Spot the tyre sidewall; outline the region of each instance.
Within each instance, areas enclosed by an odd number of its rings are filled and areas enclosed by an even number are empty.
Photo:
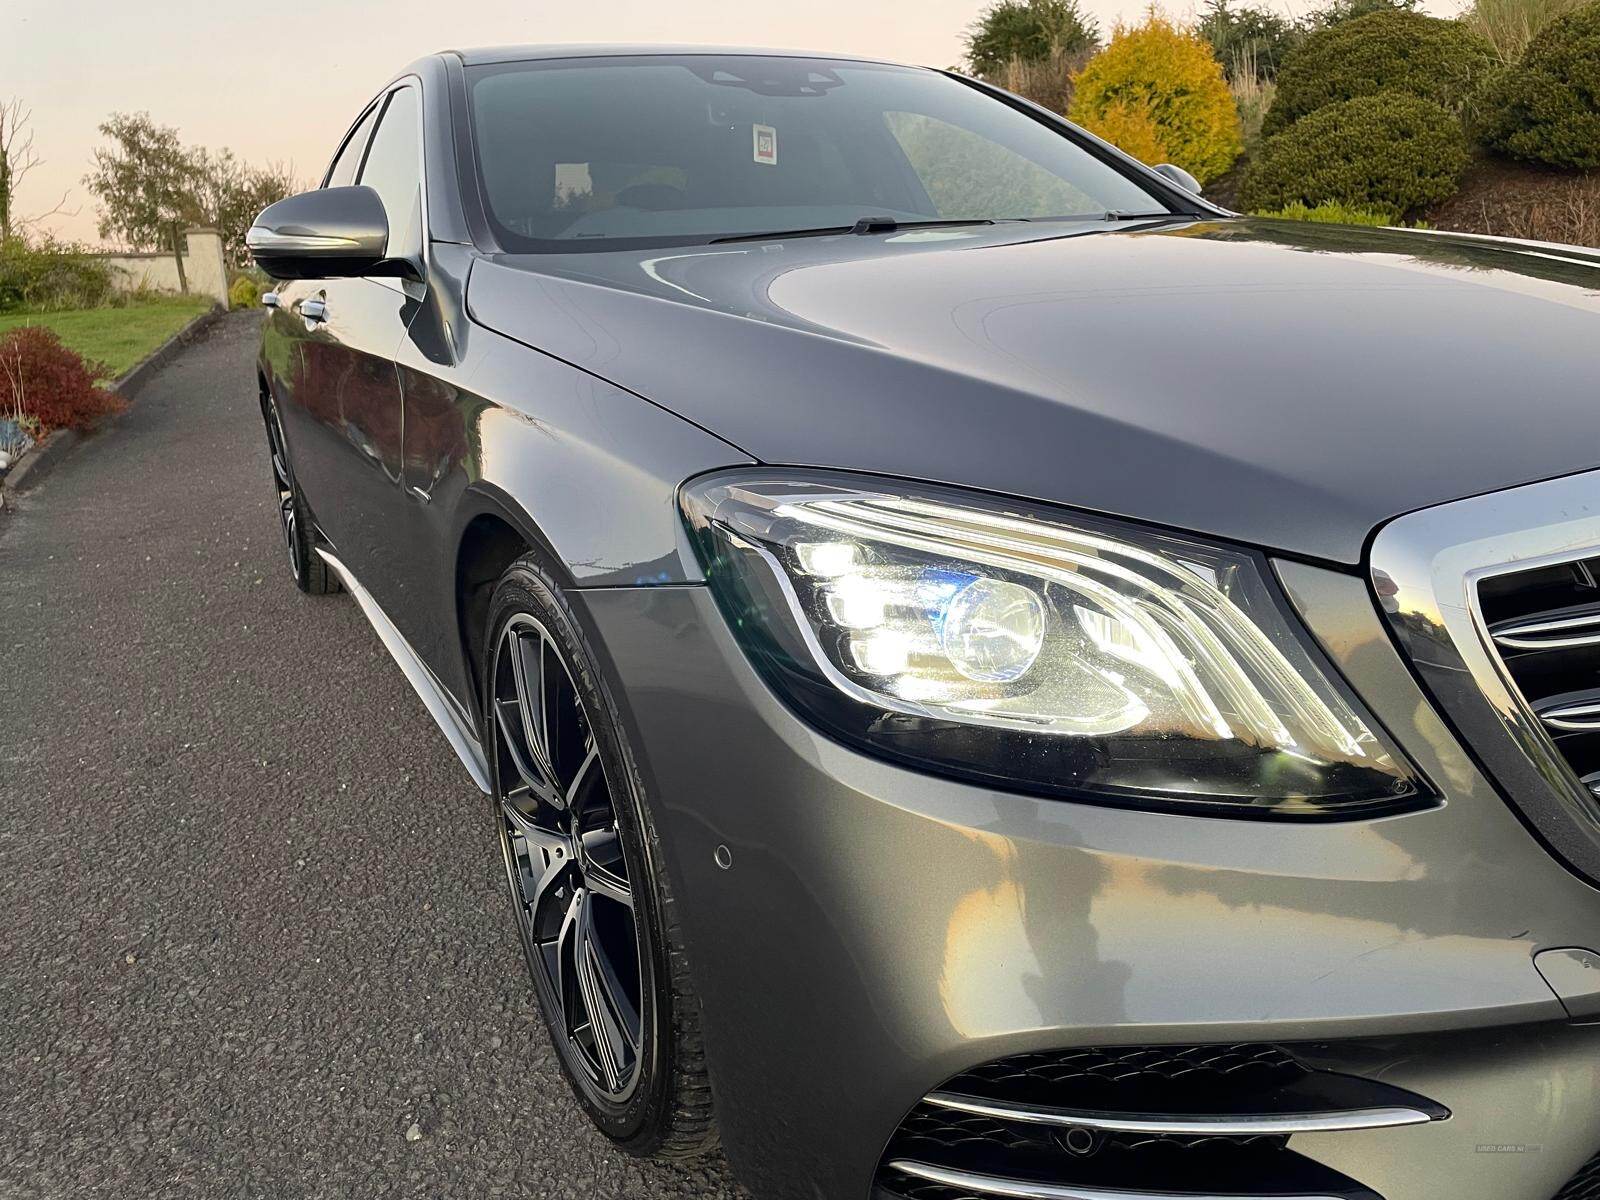
[[[528,614],[544,625],[565,663],[584,705],[613,800],[633,890],[635,925],[644,934],[640,955],[642,1047],[638,1085],[621,1107],[599,1096],[570,1057],[565,1031],[559,1028],[533,965],[519,912],[516,922],[539,1005],[564,1075],[588,1115],[607,1136],[635,1153],[650,1154],[663,1136],[670,1094],[672,1013],[656,861],[639,774],[615,707],[573,611],[550,574],[531,556],[514,563],[497,584],[490,603],[480,685],[486,750],[494,751],[496,732],[492,727],[493,667],[504,627],[515,614]],[[488,754],[495,791],[492,815],[501,840],[505,837],[499,806],[498,753]],[[513,889],[509,897],[513,906],[521,903]]]

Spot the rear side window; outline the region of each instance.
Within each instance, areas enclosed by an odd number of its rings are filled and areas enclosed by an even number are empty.
[[[392,93],[379,123],[358,181],[376,191],[383,202],[390,228],[389,253],[392,257],[410,256],[421,250],[420,175],[420,147],[418,93],[413,87],[403,87]]]
[[[351,186],[354,182],[377,110],[375,105],[364,114],[338,154],[329,172],[326,186],[331,187]]]

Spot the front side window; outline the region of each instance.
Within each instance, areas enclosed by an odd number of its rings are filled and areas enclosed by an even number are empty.
[[[1044,220],[1122,212],[1167,211],[1159,198],[1058,131],[954,79],[923,69],[802,58],[686,55],[555,60],[477,66],[469,70],[470,105],[483,194],[503,245],[515,251],[559,251],[704,242],[725,236],[850,225],[867,216],[902,220]]]
[[[328,174],[326,187],[340,187],[354,184],[377,110],[375,105],[363,115],[339,152]]]
[[[374,188],[382,201],[389,221],[389,256],[396,258],[413,255],[421,250],[421,190],[418,94],[413,87],[403,87],[393,92],[380,120],[358,180],[360,184]]]

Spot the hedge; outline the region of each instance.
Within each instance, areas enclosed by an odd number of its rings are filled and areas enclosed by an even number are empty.
[[[1469,160],[1466,138],[1458,118],[1431,101],[1392,92],[1331,104],[1301,119],[1286,131],[1265,140],[1251,164],[1239,191],[1240,204],[1249,211],[1279,210],[1297,203],[1313,207],[1329,202],[1381,212],[1393,218],[1453,195]]]
[[[1453,112],[1462,111],[1495,65],[1494,53],[1488,41],[1462,24],[1399,9],[1372,13],[1316,32],[1290,53],[1278,75],[1276,96],[1263,124],[1263,135],[1279,134],[1298,120],[1332,103],[1387,92],[1399,92],[1429,100]]]
[[[1478,102],[1474,133],[1488,148],[1510,156],[1554,166],[1584,170],[1600,167],[1600,5],[1597,1],[1553,21],[1531,40],[1519,65],[1497,71],[1485,85]]]

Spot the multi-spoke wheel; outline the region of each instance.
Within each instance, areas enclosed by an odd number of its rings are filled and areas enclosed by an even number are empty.
[[[558,1057],[579,1098],[602,1131],[635,1152],[691,1154],[715,1144],[695,1011],[680,953],[662,919],[664,882],[656,871],[637,771],[565,600],[531,557],[512,565],[491,599],[484,679],[485,724],[494,785],[494,813],[525,957]]]
[[[637,1082],[642,1037],[638,924],[611,791],[588,718],[572,680],[545,627],[533,616],[517,613],[504,624],[495,653],[493,700],[502,779],[499,801],[508,870],[519,906],[532,969],[559,1014],[559,1025],[590,1085],[609,1101],[624,1102]]]
[[[309,594],[326,594],[339,590],[338,581],[322,558],[314,552],[310,525],[303,500],[295,482],[282,423],[276,404],[264,388],[261,397],[262,413],[266,428],[270,462],[276,494],[277,515],[286,544],[291,571],[298,589]]]

